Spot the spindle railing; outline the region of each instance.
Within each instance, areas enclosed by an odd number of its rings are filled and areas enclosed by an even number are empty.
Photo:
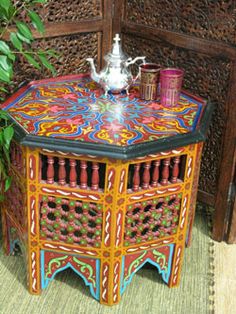
[[[96,191],[100,189],[104,189],[105,169],[106,168],[104,163],[100,163],[96,161],[88,161],[75,159],[71,158],[57,157],[49,155],[40,155],[39,170],[40,176],[40,180],[48,184],[57,184],[61,186],[68,186],[72,188],[89,189]]]
[[[186,154],[181,156],[176,156],[169,158],[164,158],[145,162],[141,162],[129,165],[128,188],[127,186],[129,192],[136,192],[140,190],[145,190],[155,188],[159,186],[165,186],[177,183],[183,182],[184,178],[185,169],[186,161]]]

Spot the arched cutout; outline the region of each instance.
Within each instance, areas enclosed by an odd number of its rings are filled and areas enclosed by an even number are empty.
[[[53,273],[52,277],[46,277],[45,270],[45,253],[42,249],[41,254],[41,288],[44,289],[48,286],[49,282],[51,282],[59,272],[63,271],[69,268],[70,268],[78,275],[82,278],[86,286],[88,286],[90,290],[90,292],[95,299],[99,300],[100,289],[99,288],[100,282],[99,278],[100,262],[97,258],[96,261],[96,275],[95,273],[96,280],[95,285],[96,289],[94,289],[93,284],[87,280],[87,278],[77,269],[69,262],[65,265],[63,267],[59,268]]]
[[[124,257],[123,255],[122,266],[121,287],[121,293],[122,295],[126,288],[128,284],[130,284],[134,276],[146,263],[150,263],[152,265],[156,268],[157,268],[159,274],[161,274],[163,281],[168,284],[171,272],[172,258],[173,258],[174,244],[170,244],[169,246],[170,250],[168,261],[168,264],[167,271],[162,270],[159,264],[150,258],[149,257],[144,260],[132,273],[127,281],[125,281],[124,274],[125,255]]]

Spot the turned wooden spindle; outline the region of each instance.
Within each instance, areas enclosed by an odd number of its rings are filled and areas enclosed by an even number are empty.
[[[156,186],[157,188],[159,177],[159,172],[160,160],[156,160],[156,162],[155,160],[153,164],[154,166],[152,175],[152,179],[151,186],[155,188]]]
[[[176,183],[178,178],[179,173],[179,169],[180,157],[176,156],[178,157],[174,157],[173,160],[173,164],[172,173],[170,181],[173,183]]]
[[[76,187],[77,183],[77,179],[76,164],[76,160],[72,159],[70,159],[70,167],[69,180],[69,184],[71,188]]]
[[[53,184],[54,182],[54,158],[52,156],[48,156],[47,161],[48,165],[47,170],[47,183],[49,184]]]
[[[140,172],[139,174],[140,168],[140,164],[135,164],[134,167],[133,183],[132,189],[134,192],[139,190],[140,182]]]
[[[87,175],[87,161],[80,161],[80,170],[81,168],[80,177],[80,188],[83,189],[87,189],[87,180],[88,182]]]
[[[91,185],[92,183],[91,189],[94,190],[98,190],[99,186],[99,164],[97,162],[93,162],[92,165],[92,172]]]
[[[170,158],[167,158],[163,160],[163,167],[161,175],[162,179],[161,178],[161,183],[162,185],[166,185],[168,184],[169,172]]]
[[[150,172],[151,162],[145,162],[144,165],[144,170],[142,180],[142,187],[143,189],[147,189],[149,188],[150,178]]]
[[[59,185],[65,185],[66,183],[66,175],[65,162],[65,158],[59,158],[59,171],[58,173]]]

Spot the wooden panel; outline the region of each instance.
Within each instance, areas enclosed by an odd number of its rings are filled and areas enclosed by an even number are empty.
[[[43,18],[45,25],[45,32],[44,36],[33,30],[34,36],[37,39],[33,45],[35,47],[40,47],[44,49],[55,49],[60,55],[57,60],[54,59],[57,75],[73,74],[81,72],[87,72],[90,70],[85,58],[93,57],[96,65],[100,70],[103,60],[103,55],[107,53],[111,45],[112,17],[112,0],[65,0],[57,1],[49,0],[47,5],[43,7],[39,5],[38,12]],[[11,91],[24,81],[28,81],[48,77],[52,75],[45,68],[39,71],[35,69],[26,62],[22,57],[15,65],[15,73],[14,84],[11,89]]]
[[[214,223],[213,237],[218,240],[222,240],[227,231],[229,212],[227,199],[232,168],[233,152],[232,144],[236,136],[236,116],[235,91],[236,71],[235,67],[236,53],[235,45],[236,41],[236,2],[232,0],[227,1],[201,0],[188,1],[182,0],[178,1],[170,0],[165,1],[145,0],[123,0],[115,5],[116,12],[113,26],[116,31],[122,32],[125,42],[124,47],[131,56],[142,54],[146,55],[149,61],[157,62],[164,66],[177,66],[185,69],[185,87],[215,102],[216,107],[208,138],[203,151],[199,196],[200,200],[216,207],[216,213]]]
[[[216,104],[217,109],[214,112],[213,119],[206,144],[203,151],[203,161],[201,169],[200,182],[200,189],[210,194],[215,194],[217,188],[218,172],[222,148],[222,143],[223,135],[226,123],[226,119],[225,106],[227,98],[227,92],[230,76],[230,60],[226,59],[213,58],[209,56],[189,50],[176,47],[160,40],[150,41],[150,39],[135,37],[126,33],[123,37],[124,49],[132,57],[139,55],[146,55],[148,61],[160,63],[164,67],[180,67],[185,70],[184,87],[194,93],[209,99]]]
[[[134,0],[126,0],[125,19],[128,22],[134,22],[143,25],[151,26],[157,28],[190,35],[195,37],[218,41],[232,44],[236,44],[236,31],[235,27],[236,23],[236,2],[232,0],[225,1],[221,0],[195,0],[191,1],[181,0],[177,1],[173,0],[150,0],[146,1]]]
[[[48,3],[44,9],[46,13],[44,19],[46,22],[50,22],[54,23],[59,22],[70,22],[86,20],[90,20],[96,18],[102,18],[102,0],[74,0],[73,1],[63,0],[57,1],[53,0],[49,0]]]

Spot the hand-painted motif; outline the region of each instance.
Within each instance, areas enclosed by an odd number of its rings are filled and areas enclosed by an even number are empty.
[[[139,98],[139,93],[137,85],[132,89],[130,95],[124,94],[105,96],[100,88],[86,74],[84,75],[71,76],[33,82],[26,87],[24,87],[15,95],[2,105],[3,109],[8,111],[11,116],[26,132],[34,135],[51,137],[96,143],[102,143],[121,146],[153,141],[162,138],[192,132],[197,128],[204,106],[201,102],[182,94],[178,105],[172,108],[168,108],[161,105],[159,101],[144,101]]]

